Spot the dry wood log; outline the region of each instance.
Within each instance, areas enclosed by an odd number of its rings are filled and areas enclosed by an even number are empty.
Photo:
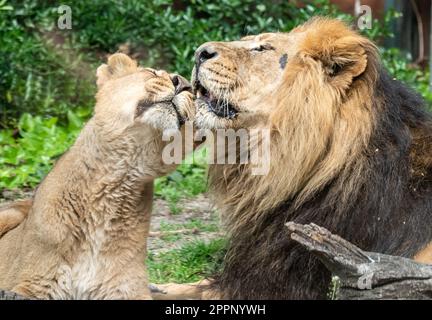
[[[421,264],[407,258],[363,251],[354,245],[338,236],[331,233],[327,230],[314,224],[303,225],[289,222],[287,226],[292,239],[298,242],[318,257],[329,270],[341,279],[341,284],[338,295],[338,299],[432,299],[432,265]]]

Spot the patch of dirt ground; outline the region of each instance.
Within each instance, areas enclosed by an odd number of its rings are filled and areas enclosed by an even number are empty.
[[[172,214],[166,201],[159,199],[155,199],[151,225],[151,235],[157,235],[149,237],[148,246],[149,250],[154,253],[179,248],[185,243],[189,241],[196,241],[200,240],[207,241],[223,236],[219,230],[219,218],[217,213],[207,196],[203,195],[199,195],[193,198],[182,199],[178,204],[177,207],[181,208],[181,212],[177,214]],[[171,230],[166,230],[168,225]]]

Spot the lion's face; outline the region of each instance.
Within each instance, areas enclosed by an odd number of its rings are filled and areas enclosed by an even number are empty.
[[[283,74],[293,56],[298,52],[298,43],[302,38],[302,34],[298,32],[293,32],[288,34],[276,33],[268,33],[246,37],[238,41],[226,42],[209,42],[202,45],[196,50],[196,62],[192,76],[192,80],[197,97],[196,104],[197,109],[196,122],[199,127],[212,129],[213,128],[242,127],[259,123],[266,120],[272,111],[272,99],[276,94],[283,78]]]
[[[301,111],[289,107],[290,104],[303,104],[304,114],[313,111],[306,108],[328,95],[334,106],[333,110],[322,108],[322,112],[333,112],[337,106],[347,95],[354,81],[365,71],[367,64],[367,57],[365,49],[373,45],[337,20],[315,19],[287,33],[266,33],[255,36],[248,36],[238,41],[226,42],[209,42],[202,45],[197,49],[195,57],[196,61],[192,76],[192,83],[197,97],[196,104],[196,122],[199,127],[211,129],[259,126],[261,123],[272,124],[280,117],[289,118],[292,113]],[[280,100],[284,100],[283,107]]]
[[[157,130],[178,129],[189,116],[193,107],[193,103],[190,84],[181,76],[174,74],[169,74],[164,71],[138,67],[135,61],[123,54],[116,54],[110,57],[108,64],[100,66],[97,73],[99,90],[97,96],[97,103],[95,111],[95,119],[101,124],[113,130],[127,130],[131,128],[137,129],[128,132],[138,131],[142,127],[152,127]]]

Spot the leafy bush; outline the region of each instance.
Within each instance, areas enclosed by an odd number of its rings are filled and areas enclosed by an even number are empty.
[[[142,58],[152,65],[171,69],[185,75],[190,74],[193,60],[193,53],[200,44],[206,41],[231,40],[247,34],[255,34],[265,31],[288,31],[298,24],[317,14],[329,14],[336,15],[336,9],[325,0],[314,1],[314,5],[308,5],[303,8],[298,8],[294,2],[285,0],[273,1],[269,4],[259,3],[255,0],[224,0],[216,2],[205,0],[176,1],[170,0],[141,1],[137,0],[126,1],[112,0],[91,1],[74,1],[73,10],[74,16],[79,17],[74,27],[82,31],[73,33],[74,42],[86,47],[107,52],[114,50],[121,44],[128,43],[134,50],[142,52]]]
[[[397,79],[404,82],[412,87],[421,94],[425,98],[428,103],[429,107],[432,112],[432,93],[429,87],[429,78],[430,74],[428,70],[421,70],[418,66],[414,66],[408,61],[411,61],[410,57],[402,54],[397,48],[383,49],[382,47],[381,52],[383,63],[389,72]]]
[[[0,128],[14,125],[21,114],[25,112],[43,115],[59,116],[64,120],[68,110],[77,106],[87,106],[91,104],[94,92],[93,79],[93,71],[89,74],[89,70],[95,70],[83,61],[83,54],[72,50],[69,41],[62,44],[56,44],[57,39],[53,33],[56,9],[52,5],[44,7],[40,1],[11,1],[5,2],[3,0],[0,10]]]
[[[52,117],[48,119],[44,119],[40,116],[33,116],[29,114],[24,114],[20,119],[18,125],[18,133],[11,129],[0,131],[0,190],[4,188],[12,189],[19,187],[33,187],[38,184],[47,173],[52,166],[55,160],[70,146],[77,136],[83,124],[83,119],[87,117],[88,113],[87,109],[78,109],[76,114],[71,111],[67,111],[68,126],[58,126],[58,118]],[[16,134],[20,137],[15,138]]]

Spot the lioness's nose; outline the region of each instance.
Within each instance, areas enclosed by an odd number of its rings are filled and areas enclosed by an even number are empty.
[[[196,64],[200,64],[217,56],[218,54],[214,45],[210,43],[209,44],[205,44],[198,48],[195,54]]]
[[[175,94],[178,94],[184,91],[190,91],[191,93],[192,88],[191,84],[183,77],[179,75],[172,75],[171,78],[171,80],[175,88]]]

